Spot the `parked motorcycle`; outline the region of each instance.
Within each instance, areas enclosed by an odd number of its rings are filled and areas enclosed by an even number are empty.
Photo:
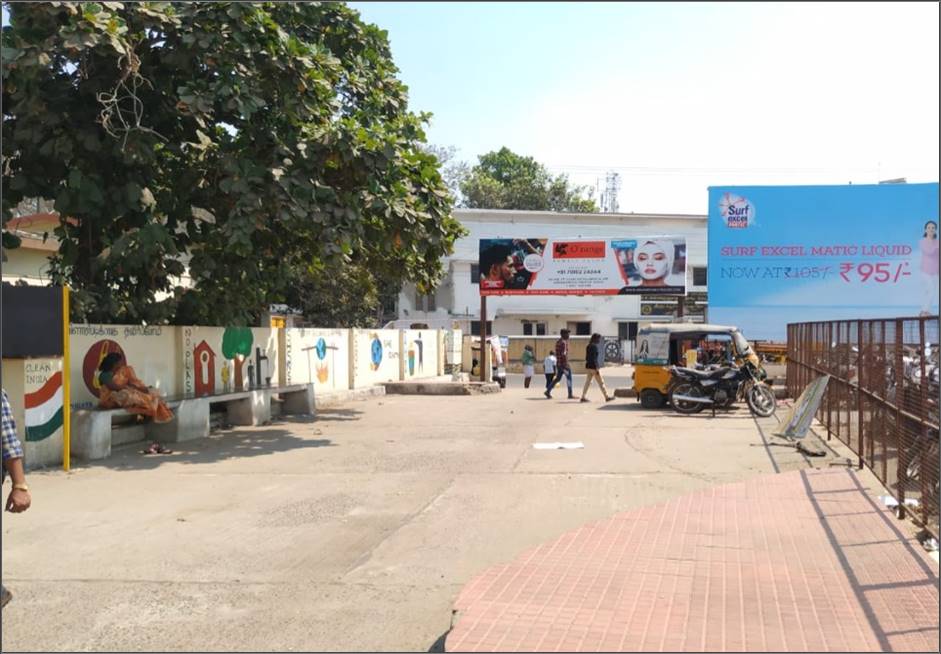
[[[773,391],[764,381],[766,374],[747,360],[739,367],[732,366],[703,371],[677,366],[671,367],[672,381],[669,393],[670,403],[677,412],[685,414],[695,414],[707,407],[718,408],[729,408],[737,399],[744,398],[751,412],[760,417],[770,417],[776,409],[776,401]]]

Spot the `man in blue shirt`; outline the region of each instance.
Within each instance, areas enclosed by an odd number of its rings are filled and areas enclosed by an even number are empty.
[[[5,481],[6,472],[10,474],[13,487],[7,498],[5,505],[5,510],[14,513],[19,513],[28,509],[31,502],[29,489],[26,483],[23,462],[23,448],[17,436],[15,423],[6,392],[2,390],[2,480]],[[11,593],[0,583],[0,608],[6,605],[12,597]]]

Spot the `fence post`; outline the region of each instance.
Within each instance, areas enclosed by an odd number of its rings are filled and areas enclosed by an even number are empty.
[[[862,346],[863,338],[863,320],[857,320],[857,352],[856,371],[857,377],[856,392],[858,443],[858,452],[859,456],[858,467],[861,470],[864,466],[864,454],[863,418],[862,403],[862,381],[863,367],[862,363],[863,357],[863,350]]]
[[[907,482],[908,452],[903,443],[903,435],[901,409],[901,397],[904,383],[903,336],[904,321],[896,318],[895,341],[895,406],[896,416],[895,425],[897,449],[898,455],[896,459],[897,463],[898,497],[898,508],[897,517],[902,520],[905,516],[905,486]]]
[[[919,343],[920,379],[920,404],[919,417],[921,422],[920,437],[926,443],[929,436],[927,422],[927,406],[928,388],[927,384],[925,346],[926,342],[925,325],[926,318],[922,317],[919,320]],[[922,511],[922,521],[927,525],[927,507],[926,498],[931,497],[930,491],[928,490],[929,476],[927,468],[928,462],[927,454],[930,448],[922,447],[916,453],[920,458],[919,464],[921,488],[919,507]],[[937,464],[937,460],[932,463]]]
[[[833,322],[827,322],[827,340],[826,344],[827,350],[827,373],[833,375],[833,364],[832,360],[833,326]],[[826,424],[827,428],[827,440],[832,439],[832,403],[831,399],[833,394],[828,387],[826,400],[827,402],[827,420]]]

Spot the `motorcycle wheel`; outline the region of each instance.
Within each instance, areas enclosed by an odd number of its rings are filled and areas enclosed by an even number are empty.
[[[752,413],[760,417],[769,417],[773,415],[776,409],[776,400],[773,391],[764,384],[754,384],[747,390],[746,399],[747,403]]]
[[[699,413],[706,407],[706,404],[694,402],[683,401],[675,398],[676,395],[687,395],[693,397],[704,397],[700,388],[690,383],[682,383],[674,385],[670,391],[670,403],[674,410],[680,413],[688,415]]]

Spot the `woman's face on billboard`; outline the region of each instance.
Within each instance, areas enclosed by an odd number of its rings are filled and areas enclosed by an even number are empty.
[[[653,280],[663,278],[668,274],[668,262],[666,252],[658,244],[648,241],[640,246],[637,250],[636,259],[636,265],[639,270],[641,277],[646,280]]]

